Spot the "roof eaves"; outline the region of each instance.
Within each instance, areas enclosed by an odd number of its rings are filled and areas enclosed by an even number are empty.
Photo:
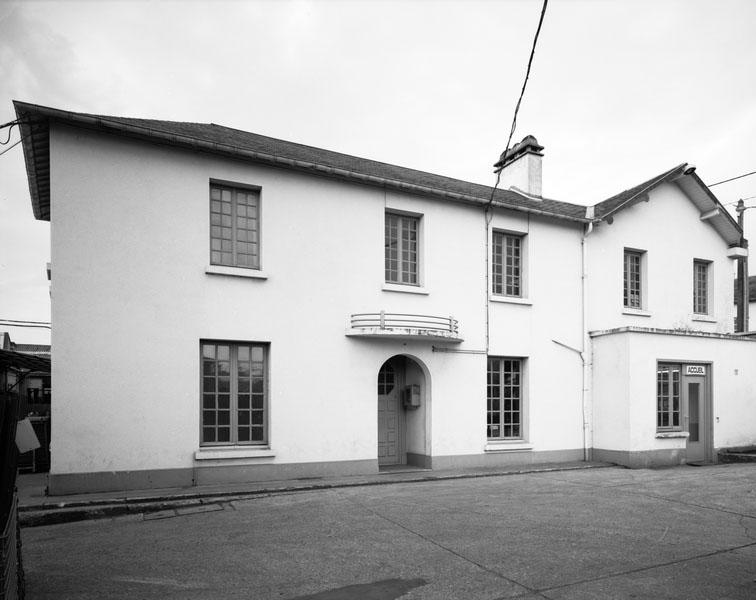
[[[736,220],[718,199],[698,175],[694,171],[691,175],[693,179],[712,201],[716,208],[720,209],[720,214],[726,218],[733,227],[735,227],[742,237],[743,233],[742,229]]]
[[[34,217],[39,220],[50,220],[50,173],[49,150],[49,120],[43,116],[34,116],[36,107],[14,100],[14,106],[19,123],[24,159],[28,176],[28,182]]]
[[[488,204],[488,197],[460,193],[341,168],[321,163],[301,160],[209,140],[194,136],[167,131],[156,127],[150,127],[116,118],[69,111],[14,101],[18,116],[35,114],[45,121],[45,136],[49,136],[49,120],[65,122],[91,129],[115,132],[143,139],[155,140],[172,145],[248,159],[270,165],[371,185],[405,191],[421,195],[478,205]],[[24,142],[30,188],[36,217],[49,220],[49,144],[46,156],[42,158],[35,156],[33,149]],[[563,220],[587,224],[589,218],[545,210],[496,198],[493,204],[502,208]],[[33,182],[40,170],[40,165],[47,170],[47,191],[35,189],[39,182]],[[512,191],[526,201],[531,200],[525,195]],[[46,157],[46,167],[43,161]]]
[[[611,206],[614,200],[624,194],[629,190],[621,192],[610,198],[595,205],[594,209],[598,216],[595,221],[600,221],[605,220],[618,212],[632,204],[634,200],[677,175],[682,173],[688,163],[682,163],[665,172],[649,181],[646,185],[642,184],[636,188],[630,188],[634,192],[626,198],[623,198],[617,205],[612,207],[602,214],[602,207]]]

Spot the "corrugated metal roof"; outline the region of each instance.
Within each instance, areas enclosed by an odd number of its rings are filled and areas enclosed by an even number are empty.
[[[0,368],[18,368],[49,373],[51,366],[51,361],[49,357],[38,356],[5,350],[0,350]]]

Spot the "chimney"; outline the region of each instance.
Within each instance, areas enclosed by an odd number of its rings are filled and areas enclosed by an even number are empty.
[[[534,136],[528,135],[520,142],[503,154],[500,159],[494,166],[496,172],[501,171],[501,187],[505,189],[515,189],[528,195],[538,197],[542,197],[542,151],[544,147],[539,144]]]

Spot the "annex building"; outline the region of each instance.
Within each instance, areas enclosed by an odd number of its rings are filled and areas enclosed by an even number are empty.
[[[756,343],[733,333],[733,261],[744,254],[741,229],[687,163],[589,208],[544,198],[541,189],[542,146],[530,135],[503,157],[501,190],[475,184],[214,125],[99,116],[16,102],[35,218],[51,222],[52,304],[52,460],[49,483],[51,494],[374,472],[405,463],[427,469],[597,459],[635,467],[716,461],[718,449],[756,443]]]

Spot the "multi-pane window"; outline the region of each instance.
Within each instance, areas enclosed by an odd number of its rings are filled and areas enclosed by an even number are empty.
[[[709,263],[706,261],[694,260],[694,282],[693,297],[694,313],[699,314],[708,314],[708,279]]]
[[[657,370],[657,429],[679,429],[681,425],[681,365],[677,364],[659,364]]]
[[[216,342],[201,342],[202,379],[201,408],[201,441],[202,445],[223,444],[261,444],[267,442],[266,415],[266,346],[259,344]]]
[[[492,265],[492,290],[494,294],[508,296],[518,297],[522,296],[522,256],[523,236],[498,232],[493,232],[492,246],[493,250]]]
[[[624,250],[624,306],[629,308],[642,309],[642,274],[641,270],[642,264],[642,252],[630,250]]]
[[[394,369],[390,363],[386,362],[381,368],[378,375],[378,395],[386,395],[390,394],[394,387],[395,383],[395,373]]]
[[[522,421],[523,403],[522,359],[512,358],[489,357],[487,371],[487,439],[523,439],[523,425]]]
[[[391,283],[418,285],[418,240],[419,218],[411,216],[390,213],[386,213],[385,218],[385,281]]]
[[[210,188],[210,264],[260,269],[259,239],[260,227],[259,219],[260,197],[259,191],[251,189],[235,188],[211,183]]]

